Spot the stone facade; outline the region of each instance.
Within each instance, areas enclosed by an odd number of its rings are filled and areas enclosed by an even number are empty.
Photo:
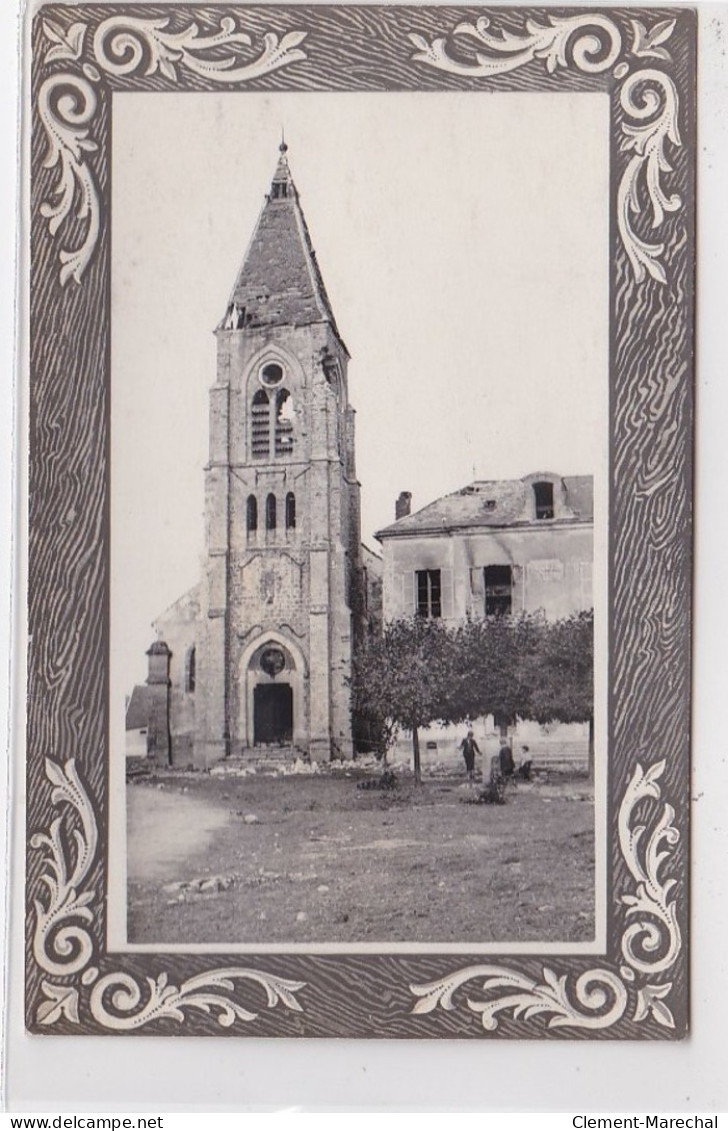
[[[439,594],[438,616],[453,623],[495,611],[513,613],[542,611],[552,620],[592,607],[593,525],[593,486],[591,476],[561,478],[551,473],[538,473],[513,481],[479,481],[433,503],[414,514],[402,513],[394,523],[376,534],[383,546],[384,620],[421,614],[431,616]],[[537,507],[537,488],[543,503]],[[396,507],[401,510],[401,494]]]
[[[376,534],[383,547],[384,620],[416,615],[437,616],[452,624],[496,613],[542,612],[552,621],[593,607],[593,481],[591,476],[565,477],[541,471],[517,480],[477,481],[410,514],[411,495],[402,491],[395,504],[396,521]],[[528,746],[528,757],[542,765],[558,763],[587,767],[589,754],[589,724],[539,726],[525,720],[509,732],[517,761],[522,744]],[[457,745],[463,736],[452,728],[432,727],[422,732],[423,764],[462,765]],[[476,737],[488,770],[490,757],[497,752],[501,731],[491,717],[474,721]],[[408,761],[411,750],[407,739],[398,745],[398,756]]]
[[[251,748],[291,748],[313,759],[348,758],[353,754],[349,686],[352,652],[378,602],[378,558],[368,550],[364,568],[360,529],[360,492],[355,463],[355,414],[348,397],[348,354],[332,313],[282,144],[278,167],[223,317],[217,329],[217,378],[210,391],[209,461],[205,471],[205,556],[201,584],[154,622],[158,635],[170,649],[170,706],[172,761],[203,766]]]

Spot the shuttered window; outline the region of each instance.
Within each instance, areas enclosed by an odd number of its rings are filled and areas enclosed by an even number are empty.
[[[509,565],[494,565],[485,567],[484,571],[485,591],[485,616],[510,615],[512,610],[512,571]]]
[[[442,595],[441,570],[418,570],[416,574],[416,591],[417,615],[430,618],[439,618],[442,614]]]
[[[264,390],[258,389],[253,396],[251,411],[251,445],[253,458],[267,458],[270,450],[270,403],[268,395]]]

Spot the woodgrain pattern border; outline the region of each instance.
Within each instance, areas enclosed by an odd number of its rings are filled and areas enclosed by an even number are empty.
[[[686,8],[553,9],[444,7],[56,4],[43,7],[34,19],[32,79],[28,820],[26,1025],[34,1032],[419,1037],[675,1038],[687,1030],[688,787],[689,762],[696,15]],[[545,90],[604,91],[610,95],[611,197],[609,792],[608,947],[601,957],[415,955],[260,955],[241,967],[232,955],[113,954],[105,946],[107,759],[110,140],[114,90]]]

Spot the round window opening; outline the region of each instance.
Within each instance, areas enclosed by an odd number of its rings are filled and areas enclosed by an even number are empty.
[[[265,649],[262,654],[260,660],[260,667],[266,674],[273,678],[279,674],[285,667],[285,657],[283,651],[279,648],[271,647]]]
[[[269,386],[274,386],[279,384],[283,378],[283,368],[277,363],[271,362],[262,367],[261,374],[261,379],[264,385]]]

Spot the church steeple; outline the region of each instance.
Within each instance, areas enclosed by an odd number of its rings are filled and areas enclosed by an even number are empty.
[[[270,199],[281,199],[294,194],[296,192],[291,175],[287,157],[287,153],[288,147],[283,138],[279,147],[280,155],[271,185]]]
[[[279,156],[268,194],[236,280],[220,330],[240,330],[279,326],[302,326],[325,322],[329,323],[343,347],[320,271],[289,164],[287,143],[282,139],[279,149]]]

